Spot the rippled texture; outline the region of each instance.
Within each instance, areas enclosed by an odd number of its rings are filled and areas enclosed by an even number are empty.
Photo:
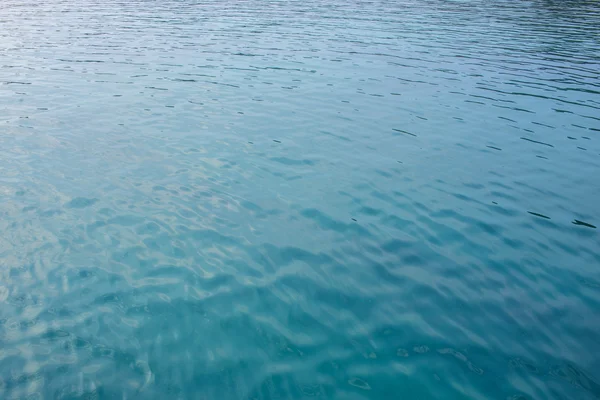
[[[600,399],[600,237],[600,4],[596,1],[269,1],[6,1],[0,2],[0,306],[0,397],[43,399],[105,398],[124,399],[464,399]]]

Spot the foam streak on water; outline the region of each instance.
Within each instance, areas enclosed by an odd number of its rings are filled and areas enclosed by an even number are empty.
[[[600,4],[596,1],[414,1],[189,1],[3,0],[0,4],[0,274],[0,399],[61,399],[301,399],[600,399],[600,238]]]

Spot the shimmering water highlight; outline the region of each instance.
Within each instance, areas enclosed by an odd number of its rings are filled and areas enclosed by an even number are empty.
[[[0,330],[0,399],[600,399],[600,237],[600,4],[596,1],[379,0],[369,1],[175,1],[3,0],[0,4]]]

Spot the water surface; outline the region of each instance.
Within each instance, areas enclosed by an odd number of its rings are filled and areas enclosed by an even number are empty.
[[[4,399],[301,399],[600,399],[600,237],[600,4],[596,1],[321,1],[30,1],[7,0],[0,3],[0,300],[0,396]]]

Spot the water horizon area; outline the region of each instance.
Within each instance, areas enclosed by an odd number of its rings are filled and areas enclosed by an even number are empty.
[[[6,0],[0,2],[0,347],[0,399],[374,399],[600,400],[600,1],[417,0],[330,1],[52,0],[45,2]]]

